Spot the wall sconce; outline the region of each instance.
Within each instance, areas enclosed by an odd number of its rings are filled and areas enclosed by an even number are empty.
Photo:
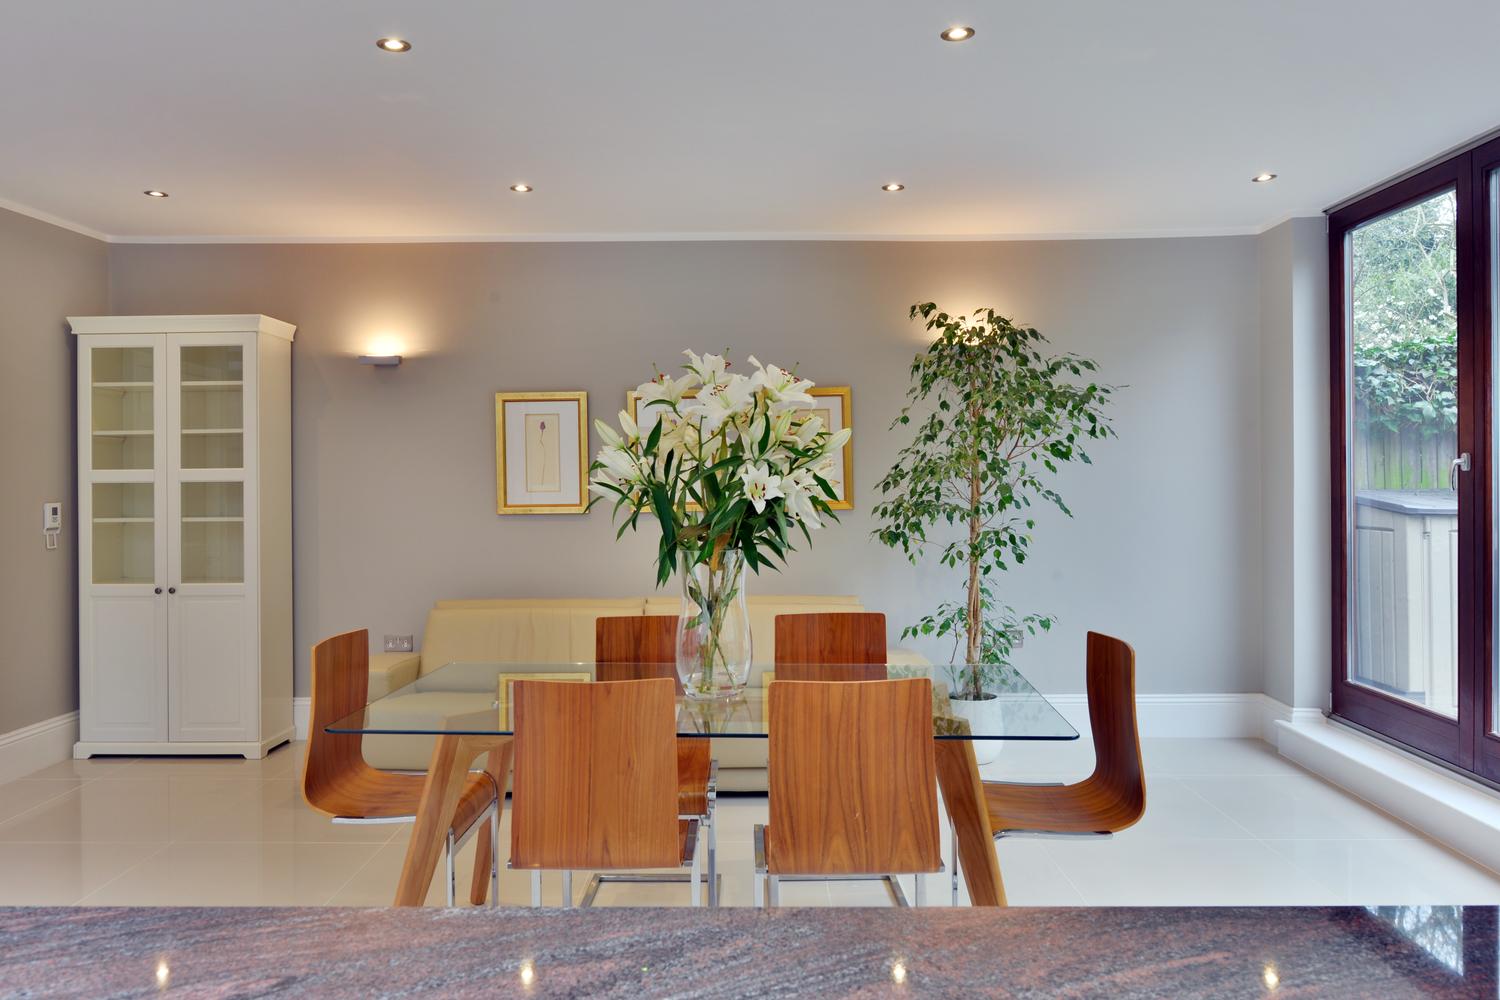
[[[402,355],[391,354],[393,355],[362,355],[358,357],[359,364],[378,367],[396,367],[402,363]]]

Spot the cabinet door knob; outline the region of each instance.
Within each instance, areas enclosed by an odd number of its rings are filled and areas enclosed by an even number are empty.
[[[171,594],[175,594],[176,592],[176,588],[174,587],[169,587],[168,589],[168,593]]]
[[[163,590],[159,587],[154,588],[154,594],[158,595],[162,594]]]

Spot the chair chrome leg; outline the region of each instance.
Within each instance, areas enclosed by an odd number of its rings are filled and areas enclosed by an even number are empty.
[[[765,881],[765,876],[759,873],[752,873],[753,906],[756,908],[764,908],[766,904]]]
[[[691,905],[696,908],[702,906],[701,865],[700,854],[695,850],[693,854],[690,872],[691,894]]]
[[[562,883],[563,907],[568,908],[573,908],[572,877],[572,870],[564,870],[562,873]]]
[[[707,822],[707,854],[708,904],[710,908],[717,908],[719,904],[719,899],[716,856],[716,819],[714,815],[714,809],[711,803],[708,813]]]
[[[450,827],[447,837],[446,864],[446,905],[450,908],[454,907],[456,898],[455,851],[455,837],[452,829]]]
[[[498,807],[491,821],[491,865],[490,882],[491,898],[490,905],[496,908],[500,907],[499,896],[498,867],[499,841],[499,814]]]
[[[959,872],[958,841],[956,827],[950,820],[950,848],[951,870],[951,905],[955,907],[959,906]]]
[[[914,890],[913,899],[915,907],[920,908],[925,905],[925,880],[922,874],[918,873],[914,875]]]
[[[896,875],[885,875],[883,879],[894,906],[905,909],[909,904],[899,879]]]
[[[542,905],[542,879],[540,870],[533,870],[531,874],[531,906],[539,909]]]
[[[768,903],[769,907],[774,908],[779,907],[779,890],[780,880],[777,876],[767,874],[767,889]]]

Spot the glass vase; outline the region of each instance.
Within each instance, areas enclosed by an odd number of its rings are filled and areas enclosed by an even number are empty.
[[[682,588],[682,602],[677,631],[676,668],[686,696],[696,700],[717,700],[737,697],[746,685],[752,660],[752,643],[745,591],[745,562],[740,550],[726,549],[718,551],[710,561],[689,566],[685,556],[678,572]]]

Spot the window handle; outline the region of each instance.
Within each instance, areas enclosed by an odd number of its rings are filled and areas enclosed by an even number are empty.
[[[1456,492],[1458,488],[1458,473],[1471,471],[1471,461],[1470,454],[1466,452],[1453,459],[1450,465],[1450,488]]]

